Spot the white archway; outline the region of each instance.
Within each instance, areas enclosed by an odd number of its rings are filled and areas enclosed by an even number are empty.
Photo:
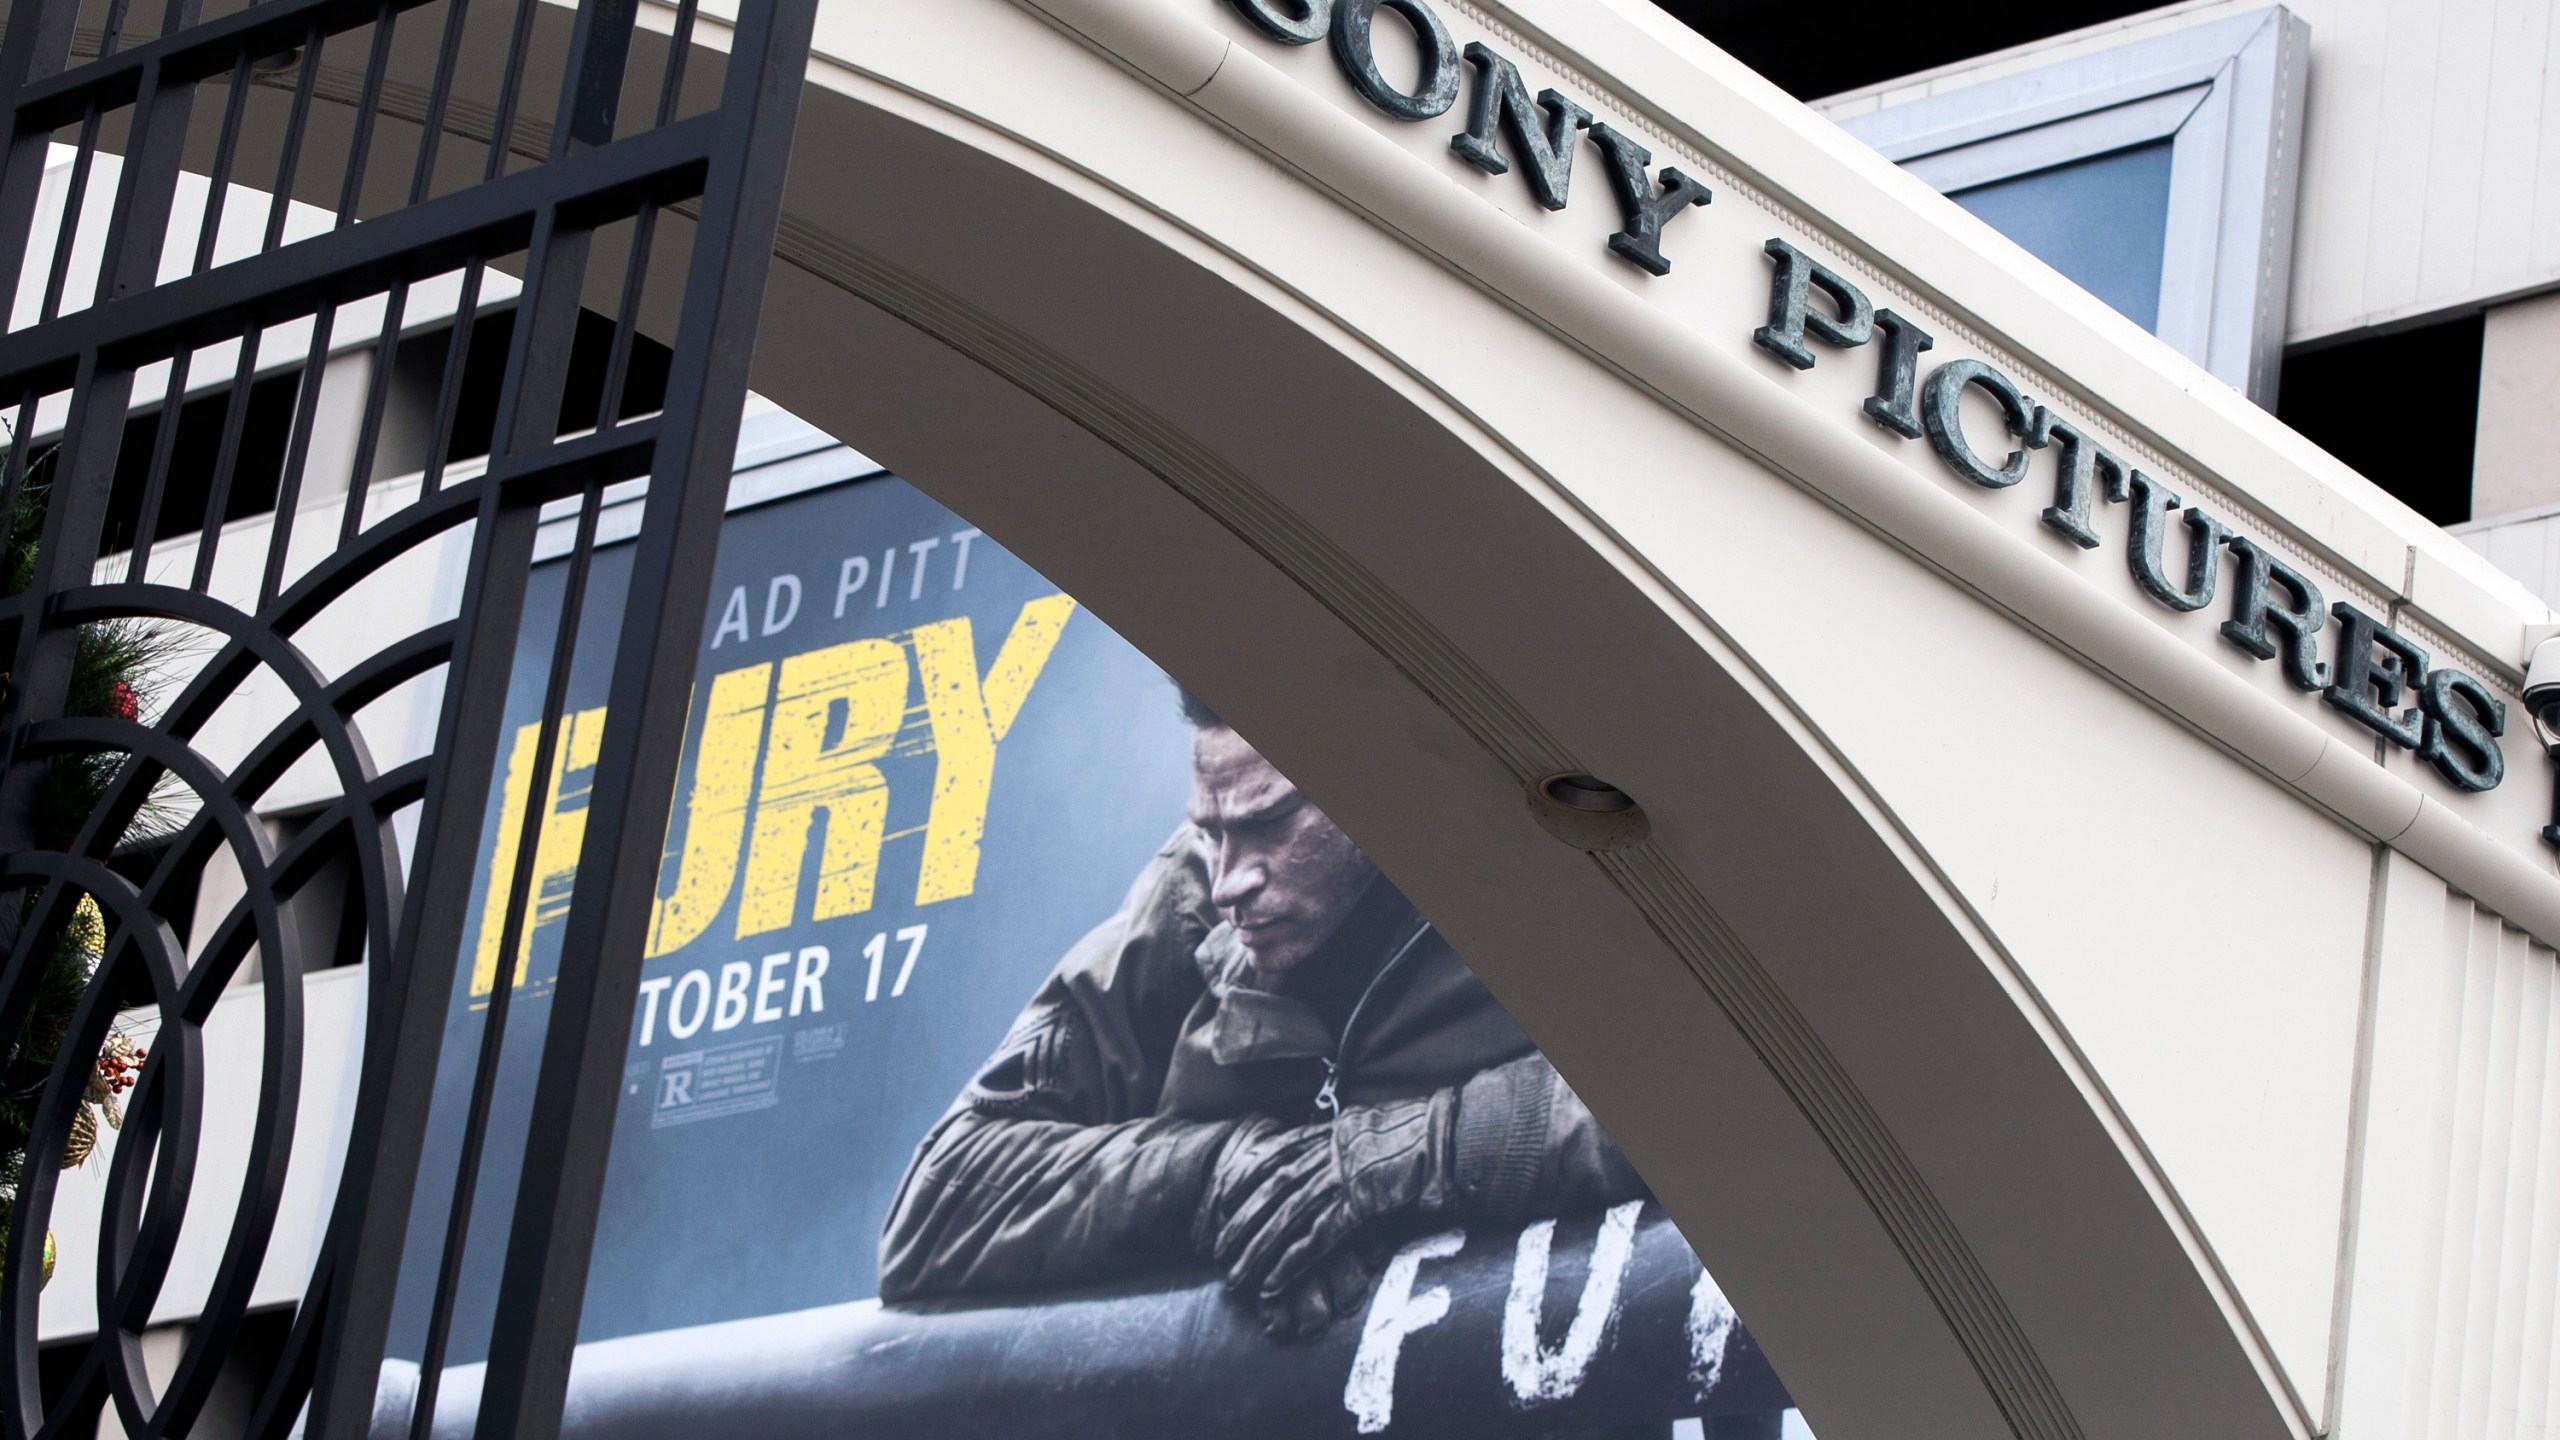
[[[1821,736],[1701,609],[1573,492],[1596,470],[1642,491],[1715,476],[1733,487],[1680,519],[1728,531],[1715,567],[1762,549],[1769,588],[1817,592],[1880,568],[1879,595],[1933,588],[1950,624],[2009,629],[1878,541],[1355,214],[1300,193],[1256,217],[1280,250],[1340,249],[1342,270],[1387,269],[1374,288],[1437,344],[1390,350],[1169,221],[949,109],[846,78],[854,104],[811,103],[800,165],[828,157],[791,211],[758,373],[764,391],[884,460],[1003,539],[1230,714],[1353,831],[1436,918],[1626,1142],[1766,1343],[1821,1433],[2277,1433],[2282,1421],[2213,1292],[2019,993],[2002,985],[2005,958]],[[1184,162],[1170,126],[1205,127],[1023,12],[994,6],[909,51],[967,72],[1027,42],[1011,80],[1055,67],[1053,100],[1116,86],[1121,140]],[[1656,822],[1649,846],[1596,865],[1536,829],[1522,792],[1540,774],[1587,767],[1637,794]],[[1909,680],[1839,598],[1801,614],[1802,642],[1878,668],[1865,684],[1890,695]],[[1746,534],[1791,535],[1797,573]],[[1062,135],[1106,121],[1091,112],[1057,116]],[[2148,715],[2166,746],[2201,748]]]
[[[1356,835],[1453,939],[1633,1154],[1826,1436],[2392,1433],[2429,1398],[2379,1336],[2443,1343],[2395,1314],[2440,1272],[2376,1259],[2423,1242],[2368,1130],[2429,1142],[2429,1122],[2376,1115],[2376,1077],[2452,1075],[2477,1057],[2377,1003],[2523,976],[2526,1024],[2560,927],[2560,882],[2535,838],[2549,780],[2520,723],[2509,726],[2506,787],[2470,796],[2219,637],[2220,609],[2164,611],[2127,574],[2123,504],[2091,551],[2039,527],[2055,451],[2016,489],[1980,489],[1862,414],[1875,352],[1826,349],[1800,374],[1756,351],[1774,235],[1815,255],[1938,337],[1931,360],[1976,356],[2233,528],[2513,699],[2526,624],[2547,618],[2453,547],[2214,382],[1633,0],[1434,1],[1443,17],[1709,183],[1717,198],[1664,232],[1671,275],[1641,274],[1605,249],[1620,221],[1589,154],[1577,199],[1558,213],[1447,153],[1461,113],[1415,125],[1365,107],[1321,46],[1278,47],[1220,0],[846,0],[824,11],[755,383],[969,516],[1213,701]],[[1587,768],[1643,802],[1651,839],[1594,859],[1542,831],[1525,800],[1539,776]],[[2556,1181],[2482,1162],[2443,1181],[2442,1208],[2546,1214]]]

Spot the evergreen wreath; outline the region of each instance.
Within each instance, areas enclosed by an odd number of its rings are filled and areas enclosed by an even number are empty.
[[[69,1033],[76,1009],[104,953],[107,926],[94,899],[83,895],[71,919],[45,941],[33,1004],[23,1028],[0,1053],[0,1237],[4,1239],[24,1169],[27,1145],[42,1091]],[[65,714],[138,721],[181,648],[169,631],[147,620],[121,619],[86,624],[77,632]],[[31,838],[38,849],[68,850],[127,758],[119,751],[91,751],[59,755],[49,762],[36,795]],[[147,1052],[118,1030],[108,1034],[73,1122],[64,1165],[81,1165],[98,1144],[100,1123],[121,1128],[120,1096],[134,1084]],[[50,447],[32,461],[0,549],[0,594],[20,594],[31,580],[49,494],[49,464],[55,453]],[[168,806],[149,800],[122,837],[125,844],[150,843],[171,828]],[[0,918],[12,932],[32,922],[42,891],[28,889],[13,902],[0,899]],[[48,1281],[54,1264],[52,1236],[44,1237],[42,1264]]]

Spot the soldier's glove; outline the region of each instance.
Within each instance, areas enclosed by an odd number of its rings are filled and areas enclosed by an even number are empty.
[[[1219,1168],[1240,1183],[1212,1182],[1210,1208],[1219,1210],[1210,1249],[1230,1289],[1254,1298],[1274,1333],[1307,1333],[1357,1305],[1367,1289],[1368,1267],[1349,1247],[1355,1237],[1372,1230],[1412,1231],[1449,1212],[1455,1203],[1456,1089],[1423,1097],[1349,1108],[1329,1123],[1254,1133],[1222,1154]]]
[[[1393,1242],[1374,1242],[1357,1237],[1319,1261],[1313,1272],[1275,1298],[1256,1300],[1257,1315],[1267,1335],[1283,1343],[1320,1335],[1337,1319],[1350,1317],[1361,1308],[1387,1255],[1392,1252]]]
[[[1240,1122],[1217,1156],[1194,1221],[1193,1238],[1196,1251],[1228,1273],[1229,1288],[1244,1289],[1229,1269],[1230,1255],[1220,1253],[1220,1243],[1249,1201],[1266,1207],[1305,1183],[1301,1177],[1310,1169],[1329,1168],[1333,1137],[1329,1123],[1290,1125],[1262,1116]],[[1266,1332],[1283,1341],[1321,1332],[1337,1314],[1346,1313],[1365,1296],[1369,1277],[1353,1246],[1336,1251],[1313,1277],[1270,1299],[1248,1290],[1244,1296],[1255,1304]]]
[[[1321,1123],[1294,1125],[1258,1115],[1240,1120],[1216,1157],[1192,1225],[1195,1250],[1203,1260],[1218,1261],[1218,1240],[1240,1209],[1276,1175],[1301,1163],[1307,1155],[1330,1149],[1330,1126]]]

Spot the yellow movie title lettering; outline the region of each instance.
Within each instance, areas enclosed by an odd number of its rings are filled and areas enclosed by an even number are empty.
[[[913,636],[937,758],[937,770],[916,896],[919,905],[973,893],[997,744],[1009,731],[1076,604],[1064,594],[1026,603],[983,681],[977,672],[971,624],[966,616],[917,628]]]
[[[601,707],[568,713],[557,741],[531,880],[532,899],[522,926],[512,983],[523,984],[535,928],[565,917],[586,821],[587,785],[570,785],[571,775],[590,775],[600,752],[605,710]],[[537,723],[519,727],[510,751],[503,784],[501,814],[472,977],[471,995],[487,995],[494,987],[510,886],[517,862],[541,726]]]
[[[773,665],[764,663],[725,672],[713,678],[702,737],[697,748],[692,792],[683,808],[685,835],[676,886],[655,902],[645,956],[653,958],[684,947],[706,931],[729,895],[735,875],[768,703]]]
[[[792,925],[810,832],[821,809],[826,812],[824,844],[811,919],[822,921],[870,909],[887,810],[886,780],[874,762],[887,754],[900,729],[910,683],[905,650],[890,640],[866,638],[784,660],[756,797],[755,820],[735,933],[742,938]]]
[[[872,908],[888,811],[889,785],[882,768],[906,722],[911,681],[920,681],[929,745],[936,762],[915,897],[920,906],[973,894],[997,752],[1052,654],[1076,602],[1061,593],[1025,603],[987,671],[978,672],[973,626],[966,617],[927,624],[897,640],[865,638],[712,676],[690,789],[669,824],[683,827],[673,883],[654,904],[645,953],[651,959],[675,952],[705,935],[734,890],[740,896],[735,934],[745,937],[787,928],[800,919],[799,888],[815,830],[823,833],[810,919],[828,921]],[[605,710],[577,710],[564,721],[536,847],[534,898],[515,959],[515,984],[524,983],[534,929],[565,917],[584,835],[587,789],[569,779],[590,773],[600,750]],[[508,889],[528,808],[539,724],[517,730],[502,783],[498,835],[473,971],[472,995],[489,994],[497,971]]]

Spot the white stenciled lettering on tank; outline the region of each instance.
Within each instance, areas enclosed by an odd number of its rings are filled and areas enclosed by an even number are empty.
[[[1710,1273],[1702,1270],[1692,1290],[1691,1304],[1685,1327],[1690,1351],[1690,1375],[1700,1399],[1704,1399],[1721,1379],[1730,1341],[1737,1329],[1738,1317]]]
[[[1414,1286],[1423,1262],[1455,1255],[1465,1245],[1465,1231],[1452,1229],[1411,1241],[1386,1264],[1370,1302],[1344,1393],[1344,1403],[1362,1435],[1384,1432],[1392,1421],[1396,1367],[1405,1338],[1444,1319],[1451,1299],[1447,1286],[1433,1285],[1417,1291]]]
[[[1529,1226],[1519,1235],[1501,1332],[1501,1369],[1512,1392],[1523,1404],[1550,1403],[1570,1398],[1580,1388],[1618,1316],[1622,1281],[1632,1257],[1637,1220],[1644,1201],[1626,1201],[1607,1210],[1597,1234],[1581,1295],[1561,1341],[1551,1349],[1543,1343],[1540,1332],[1556,1220],[1546,1218]]]

